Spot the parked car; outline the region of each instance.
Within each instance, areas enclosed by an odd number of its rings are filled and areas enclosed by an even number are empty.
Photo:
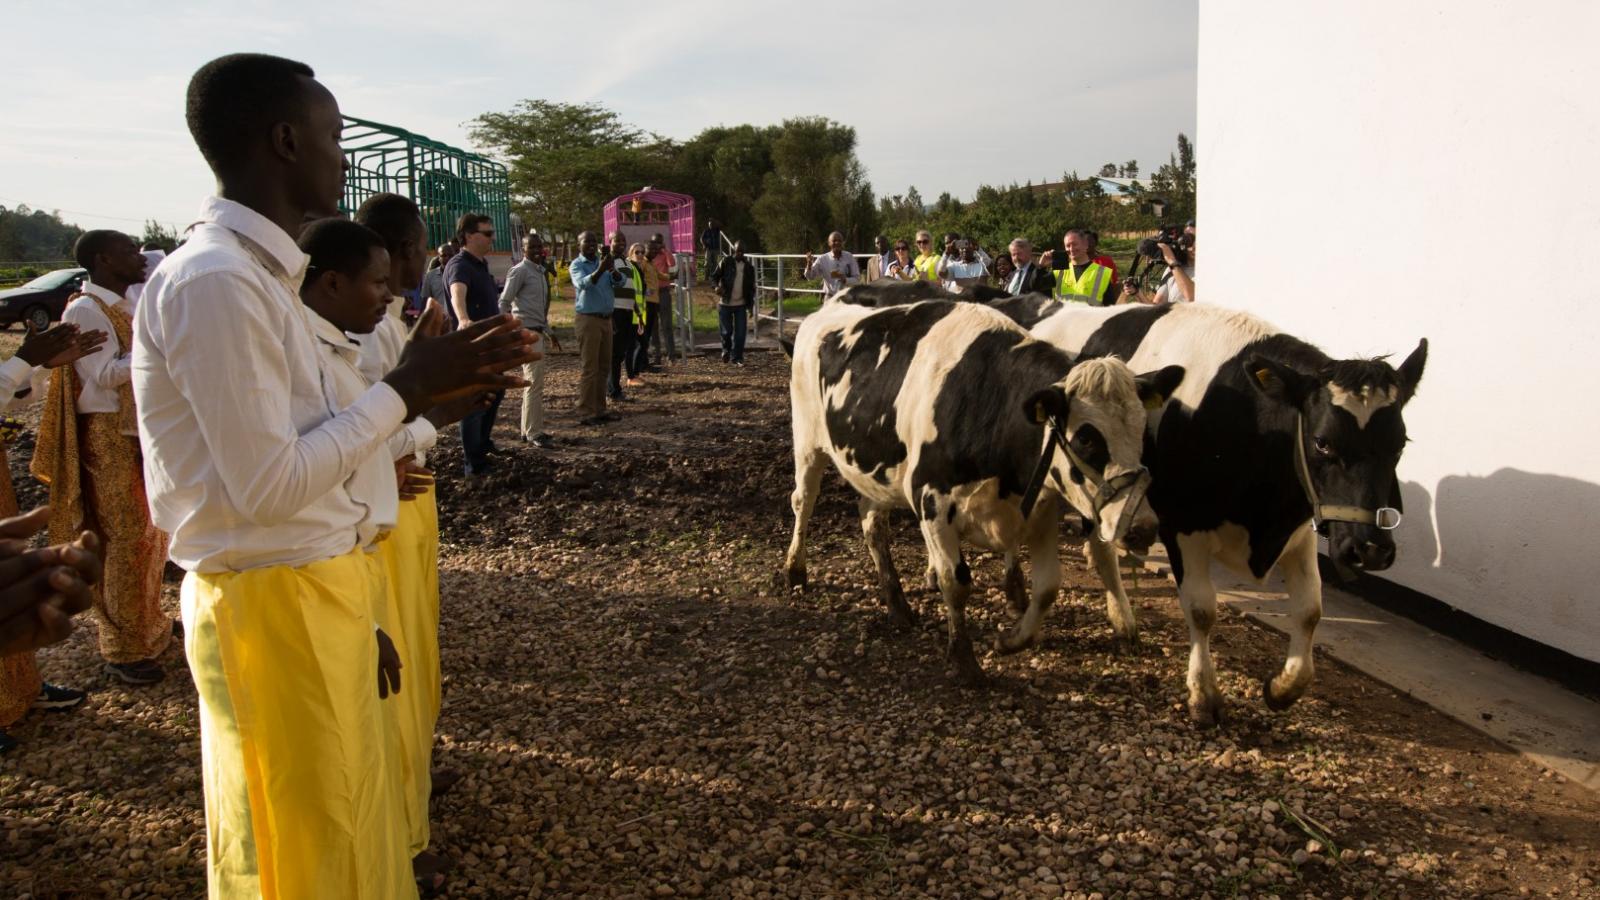
[[[43,330],[61,318],[69,298],[80,290],[86,276],[86,269],[71,268],[54,271],[38,277],[19,287],[0,291],[0,327],[9,327],[16,322],[24,322],[36,330]]]

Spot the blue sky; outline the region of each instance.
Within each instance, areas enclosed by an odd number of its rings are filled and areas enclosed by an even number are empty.
[[[73,5],[35,0],[9,0],[7,16],[12,87],[0,95],[0,205],[55,209],[83,226],[138,230],[144,218],[185,225],[213,184],[183,125],[183,93],[197,65],[223,53],[248,50],[286,55],[310,63],[350,115],[385,122],[471,149],[465,124],[481,111],[507,110],[523,98],[603,103],[632,125],[681,140],[717,124],[771,124],[796,115],[824,115],[857,128],[859,157],[878,195],[902,193],[913,183],[929,202],[944,190],[967,199],[980,184],[1054,180],[1066,169],[1088,174],[1104,162],[1137,159],[1145,172],[1168,159],[1179,131],[1195,136],[1197,9],[1195,0],[1132,0],[1114,5],[1077,2],[990,5],[944,1],[918,4],[725,2],[576,4],[477,2],[451,3],[279,0],[166,4],[154,7],[94,0]]]

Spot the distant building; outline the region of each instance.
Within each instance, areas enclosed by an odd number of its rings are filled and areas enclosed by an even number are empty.
[[[1140,180],[1133,178],[1091,176],[1086,179],[1098,182],[1103,192],[1108,196],[1122,203],[1132,203],[1135,197],[1130,187]],[[1037,194],[1058,193],[1066,190],[1067,186],[1065,181],[1057,181],[1031,185],[1031,190]]]

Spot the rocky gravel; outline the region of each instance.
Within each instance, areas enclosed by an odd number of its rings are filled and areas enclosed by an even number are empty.
[[[437,757],[467,776],[434,810],[435,847],[455,860],[448,897],[1438,897],[1600,897],[1600,798],[1325,656],[1312,694],[1285,714],[1264,709],[1257,680],[1282,659],[1282,639],[1226,612],[1214,643],[1231,719],[1217,731],[1196,731],[1183,712],[1186,636],[1170,582],[1145,575],[1132,592],[1145,640],[1131,651],[1112,639],[1093,578],[1069,547],[1066,589],[1034,651],[980,658],[992,681],[983,689],[958,688],[943,665],[943,617],[936,597],[918,587],[924,559],[910,515],[897,524],[896,558],[922,625],[909,635],[886,626],[848,490],[830,473],[813,525],[809,592],[790,594],[776,580],[788,538],[791,477],[785,358],[756,351],[742,370],[702,358],[647,379],[611,426],[582,428],[571,416],[577,360],[556,354],[547,387],[559,448],[542,453],[515,440],[516,394],[502,412],[500,473],[465,485],[453,437],[435,455],[441,491],[444,702]],[[99,673],[91,621],[68,642],[41,654],[46,678],[94,690],[84,709],[29,717],[12,731],[25,745],[0,761],[0,897],[201,897],[204,842],[193,687],[174,653],[175,676],[154,689],[123,688]],[[971,623],[982,639],[1009,623],[997,559],[976,555]],[[17,447],[10,462],[20,485],[27,452]]]

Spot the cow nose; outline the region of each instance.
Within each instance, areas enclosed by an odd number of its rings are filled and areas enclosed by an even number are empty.
[[[1395,557],[1395,547],[1391,544],[1368,541],[1361,546],[1361,555],[1362,567],[1370,571],[1378,571],[1386,569],[1392,565]]]

